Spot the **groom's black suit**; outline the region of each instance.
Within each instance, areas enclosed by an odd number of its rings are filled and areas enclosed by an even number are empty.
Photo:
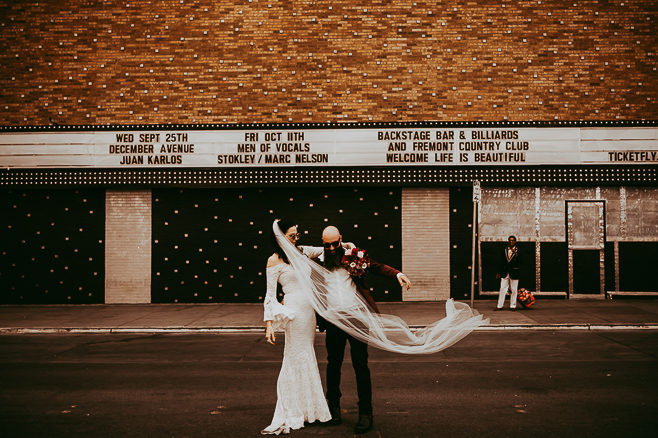
[[[327,391],[326,395],[330,408],[339,406],[339,402],[342,395],[340,390],[341,370],[344,357],[346,342],[350,343],[351,360],[355,373],[357,385],[359,414],[372,415],[372,388],[368,360],[367,344],[349,335],[317,314],[318,324],[320,331],[326,331],[326,345],[328,357],[326,385]],[[391,267],[372,260],[367,271],[386,277],[394,278],[401,272]],[[362,277],[351,277],[359,291],[375,312],[379,311]],[[324,258],[315,261],[326,267],[325,261],[328,255],[325,250]],[[339,266],[328,269],[346,269]]]

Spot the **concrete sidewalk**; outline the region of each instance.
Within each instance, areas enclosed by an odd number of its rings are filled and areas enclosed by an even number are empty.
[[[215,304],[63,305],[0,305],[0,334],[53,333],[190,333],[255,332],[264,330],[262,304],[219,303]],[[475,308],[486,317],[490,318],[490,324],[478,330],[561,329],[601,330],[606,329],[658,329],[658,299],[585,300],[538,299],[531,309],[494,311],[495,300],[480,300],[475,302]],[[413,328],[421,328],[445,316],[445,302],[398,302],[394,303],[378,303],[382,312],[399,316]]]

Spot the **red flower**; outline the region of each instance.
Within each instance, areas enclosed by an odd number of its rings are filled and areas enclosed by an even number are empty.
[[[341,262],[350,275],[358,277],[362,276],[370,265],[370,258],[363,249],[354,248],[346,251]]]

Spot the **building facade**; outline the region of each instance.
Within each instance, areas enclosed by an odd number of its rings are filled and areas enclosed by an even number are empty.
[[[510,233],[517,236],[526,259],[521,286],[538,294],[574,297],[658,292],[658,283],[647,274],[658,249],[656,34],[655,14],[651,2],[394,2],[242,2],[0,2],[0,207],[4,213],[0,221],[0,303],[257,302],[264,296],[264,263],[271,252],[269,235],[273,218],[286,217],[299,222],[305,244],[319,244],[322,227],[330,223],[381,261],[402,268],[416,284],[408,293],[393,283],[371,279],[375,299],[387,301],[468,299],[474,278],[476,298],[495,292],[495,255]],[[278,153],[260,147],[277,144],[291,144]],[[477,204],[472,189],[480,184]]]

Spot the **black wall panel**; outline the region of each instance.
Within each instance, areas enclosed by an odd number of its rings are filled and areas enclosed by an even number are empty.
[[[482,291],[495,291],[500,289],[500,280],[496,278],[496,274],[498,273],[500,261],[498,252],[507,244],[504,242],[481,242],[480,246],[482,251],[481,255],[482,263]]]
[[[470,298],[471,276],[471,271],[469,268],[472,262],[472,233],[473,211],[472,188],[451,188],[449,193],[450,217],[450,272],[451,276],[450,291],[450,297],[457,299],[465,299]],[[474,290],[478,291],[478,286],[476,282]],[[476,256],[476,264],[475,268],[477,273],[477,253]],[[475,281],[479,281],[476,274]]]
[[[551,292],[566,292],[568,289],[568,248],[566,242],[541,242],[540,251],[541,251],[540,258],[541,267],[540,278],[542,291]]]
[[[604,251],[605,263],[605,285],[606,291],[615,291],[615,269],[614,246],[614,242],[606,242]]]
[[[13,303],[46,304],[75,304],[104,303],[104,237],[105,197],[104,190],[1,190],[0,198],[0,302],[4,304]]]
[[[496,291],[500,289],[500,279],[496,278],[496,275],[500,269],[502,253],[508,242],[481,242],[482,260],[483,291]],[[536,267],[535,256],[535,242],[526,242],[518,241],[517,246],[522,260],[519,282],[519,288],[524,288],[531,291],[535,290],[535,271]]]
[[[601,281],[600,274],[600,250],[573,250],[573,285],[575,294],[599,294]]]
[[[658,259],[658,242],[620,242],[619,247],[620,291],[629,291],[658,292],[658,277],[655,272]]]
[[[167,189],[153,190],[152,301],[157,303],[180,302],[262,302],[266,290],[265,273],[266,260],[272,253],[270,238],[273,219],[285,218],[297,223],[302,237],[299,244],[321,246],[321,232],[328,225],[335,225],[341,230],[344,240],[353,242],[366,250],[375,259],[399,269],[401,265],[401,190],[397,188],[333,188],[203,189],[175,190]],[[401,301],[401,290],[397,281],[370,276],[366,279],[373,290],[374,298],[379,301]]]

